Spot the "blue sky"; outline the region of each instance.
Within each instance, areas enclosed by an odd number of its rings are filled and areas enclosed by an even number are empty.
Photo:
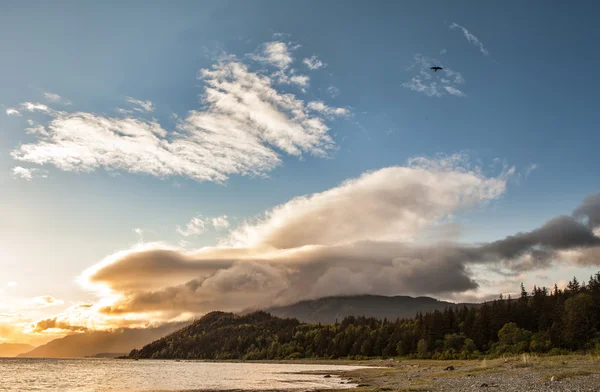
[[[600,190],[598,172],[600,166],[597,98],[600,79],[592,66],[600,61],[596,49],[600,31],[595,19],[600,7],[596,2],[579,2],[576,6],[561,2],[274,2],[105,2],[101,3],[4,1],[0,5],[0,39],[3,50],[0,77],[0,260],[5,296],[15,302],[50,294],[63,303],[28,317],[27,321],[59,311],[68,312],[73,303],[96,300],[98,293],[76,281],[83,271],[110,255],[141,243],[159,242],[188,249],[218,244],[219,238],[227,240],[240,224],[253,217],[268,220],[264,213],[298,196],[322,192],[369,171],[406,164],[410,158],[423,157],[434,160],[459,154],[470,162],[458,166],[480,167],[484,179],[502,178],[506,189],[469,207],[446,211],[436,219],[461,225],[460,243],[480,243],[535,229],[554,216],[571,213],[585,197]],[[254,176],[235,169],[218,182],[175,173],[181,166],[169,166],[167,174],[148,174],[152,159],[142,153],[138,166],[103,165],[61,167],[58,157],[16,159],[22,145],[40,146],[45,136],[25,129],[65,119],[75,113],[86,113],[99,118],[133,119],[147,124],[153,121],[166,133],[161,140],[173,141],[188,123],[190,111],[215,114],[216,106],[201,100],[210,77],[200,72],[233,60],[245,66],[250,74],[269,77],[278,96],[291,95],[305,104],[318,101],[323,107],[305,107],[303,113],[317,119],[328,128],[322,135],[304,123],[297,154],[275,144],[289,142],[289,136],[273,136],[275,143],[258,143],[272,154]],[[524,273],[507,279],[511,285],[518,280],[547,284],[577,275],[583,279],[599,267],[587,264]],[[246,149],[239,155],[249,171],[257,169]],[[205,230],[186,231],[187,223],[198,216]],[[229,227],[214,228],[211,219],[226,216]],[[45,105],[50,109],[28,111],[25,102]],[[302,60],[312,58],[322,64],[311,70]],[[445,70],[432,75],[428,65],[442,65]],[[447,299],[462,291],[439,291]],[[71,127],[72,136],[86,134],[81,128]],[[132,100],[152,103],[149,111]],[[292,76],[307,76],[309,81],[291,81]]]

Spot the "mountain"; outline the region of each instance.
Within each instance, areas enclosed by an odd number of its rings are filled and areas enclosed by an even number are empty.
[[[125,328],[111,331],[94,331],[75,334],[52,340],[48,343],[38,347],[32,350],[18,355],[21,357],[48,357],[52,358],[67,357],[80,357],[93,356],[99,353],[123,353],[130,352],[133,348],[140,347],[159,338],[185,326],[188,323],[171,323],[156,328],[138,329],[129,329]]]
[[[459,304],[437,300],[429,297],[391,296],[361,295],[355,296],[326,297],[314,300],[306,300],[287,306],[267,308],[265,311],[279,317],[286,318],[295,318],[303,322],[312,323],[335,323],[336,320],[340,321],[344,318],[350,316],[361,316],[392,320],[399,318],[412,318],[419,312],[423,313],[432,311],[437,309],[443,311],[446,307],[469,306],[474,304]]]
[[[296,319],[281,319],[261,311],[243,315],[214,311],[185,327],[143,347],[139,350],[132,350],[129,356],[133,358],[176,358],[199,359],[267,359],[265,348],[273,342],[282,342],[290,341],[296,334],[296,329],[303,325]],[[265,350],[265,355],[254,357],[248,354],[256,350]],[[276,347],[274,354],[269,359],[284,357],[283,351],[280,356]]]
[[[11,343],[0,343],[0,357],[14,357],[19,355],[19,354],[33,350],[35,347],[27,344]]]

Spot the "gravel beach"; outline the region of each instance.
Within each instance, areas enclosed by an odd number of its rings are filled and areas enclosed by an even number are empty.
[[[488,360],[456,361],[429,361],[425,360],[405,361],[379,361],[370,363],[381,367],[347,372],[340,374],[358,385],[356,391],[364,392],[377,391],[421,391],[442,392],[459,391],[540,392],[545,391],[568,392],[600,392],[600,359],[596,356],[575,356],[533,357],[525,356]]]

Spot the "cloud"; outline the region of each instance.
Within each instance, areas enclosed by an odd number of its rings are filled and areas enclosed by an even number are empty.
[[[183,236],[187,237],[190,236],[197,236],[203,234],[206,228],[207,220],[202,218],[200,215],[191,219],[188,223],[185,229],[184,229],[177,225],[177,232]]]
[[[150,100],[144,101],[138,100],[131,97],[126,97],[127,102],[131,103],[131,104],[139,106],[138,108],[137,108],[132,109],[136,111],[153,112],[155,109],[153,104]]]
[[[458,88],[465,83],[462,74],[442,65],[440,61],[417,54],[414,57],[414,62],[409,68],[409,70],[418,69],[418,73],[412,77],[410,81],[403,83],[402,86],[413,91],[421,93],[433,97],[441,97],[445,95],[450,95],[460,97],[466,96],[466,94]],[[444,67],[440,72],[432,72],[430,68],[435,65]]]
[[[105,293],[106,298],[115,298],[98,309],[106,317],[134,319],[152,316],[159,320],[168,320],[185,312],[199,314],[216,309],[237,311],[247,308],[264,307],[328,295],[339,295],[368,293],[390,295],[401,293],[418,295],[448,293],[475,290],[478,286],[461,256],[466,252],[454,244],[440,242],[422,243],[420,239],[422,233],[452,215],[500,197],[506,189],[508,171],[491,178],[485,175],[476,167],[471,167],[462,155],[436,159],[419,158],[411,160],[406,166],[391,167],[367,173],[326,191],[293,199],[266,212],[263,216],[239,226],[217,247],[207,247],[196,250],[185,250],[163,244],[146,244],[110,256],[85,272],[80,281],[89,289]]]
[[[70,105],[73,103],[69,100],[67,100],[63,98],[59,95],[54,93],[44,92],[44,96],[47,101],[54,103],[62,103],[66,105]]]
[[[526,170],[525,173],[525,177],[529,176],[530,174],[538,168],[538,165],[534,163],[535,164],[531,164]]]
[[[308,109],[313,111],[322,113],[328,116],[346,116],[350,115],[350,110],[343,108],[338,108],[327,106],[324,102],[320,101],[312,101],[307,104]]]
[[[18,166],[13,168],[12,169],[12,173],[14,178],[19,178],[23,179],[27,181],[31,181],[33,178],[36,169],[30,169]]]
[[[221,230],[228,229],[230,225],[229,221],[227,219],[227,215],[223,215],[221,216],[215,217],[211,219],[211,222],[213,226],[216,230]]]
[[[52,93],[46,92],[44,92],[44,95],[47,100],[51,102],[59,102],[61,99],[60,95]]]
[[[298,85],[304,87],[308,86],[310,79],[308,76],[304,75],[293,75],[289,77],[289,81],[290,83]]]
[[[489,54],[488,50],[484,47],[483,43],[475,36],[469,32],[466,28],[456,23],[453,23],[449,26],[451,30],[452,29],[458,28],[458,29],[462,30],[463,33],[468,42],[472,43],[473,44],[478,47],[483,54],[487,56]]]
[[[327,64],[318,59],[319,58],[315,55],[311,56],[313,57],[303,59],[303,63],[311,70],[316,70],[327,66]]]
[[[140,242],[144,242],[143,237],[143,229],[141,228],[134,228],[133,231],[136,235],[138,235]]]
[[[581,205],[574,210],[573,214],[576,218],[585,220],[587,226],[591,229],[596,229],[600,227],[600,193],[591,195],[585,198]]]
[[[472,166],[463,154],[434,159],[420,157],[411,159],[406,166],[390,167],[366,173],[323,192],[295,198],[234,229],[226,240],[215,247],[187,250],[159,243],[145,244],[111,255],[83,273],[80,281],[85,288],[101,293],[101,302],[93,306],[97,316],[110,320],[134,322],[150,318],[160,321],[169,321],[186,314],[191,317],[216,309],[234,311],[288,304],[301,300],[336,295],[372,294],[391,295],[432,295],[463,300],[490,297],[490,293],[478,291],[481,284],[507,293],[502,282],[484,280],[482,273],[496,272],[512,283],[526,278],[523,272],[536,270],[556,263],[600,265],[600,237],[595,233],[599,226],[600,196],[591,194],[572,214],[553,218],[539,228],[487,243],[467,244],[456,242],[456,237],[438,233],[434,230],[457,214],[501,197],[515,169],[508,168],[494,176],[485,175],[480,168]]]
[[[327,89],[327,93],[333,98],[334,98],[340,95],[340,91],[337,87],[333,86],[329,86]]]
[[[50,329],[54,330],[58,329],[67,332],[71,331],[80,332],[84,332],[88,330],[86,327],[78,325],[73,325],[66,321],[62,321],[55,318],[48,318],[50,319],[39,320],[33,327],[32,332],[40,333]]]
[[[6,115],[9,116],[21,116],[21,114],[17,109],[11,108],[7,108],[6,111]]]
[[[216,217],[208,218],[210,217],[204,218],[200,215],[199,216],[193,217],[188,223],[185,228],[178,226],[176,230],[179,234],[185,237],[195,236],[199,236],[209,229],[209,225],[212,225],[213,228],[218,231],[223,230],[229,228],[230,225],[226,215]]]
[[[450,86],[444,86],[444,88],[450,95],[459,96],[465,96],[465,94],[460,90],[454,87]]]
[[[18,283],[13,281],[10,281],[6,283],[7,287],[13,287],[17,286]]]
[[[282,70],[286,70],[294,60],[291,54],[292,49],[286,43],[279,41],[274,41],[263,44],[260,54],[252,56],[253,60],[261,61],[273,65]]]
[[[243,225],[231,234],[234,245],[255,246],[268,245],[280,248],[287,248],[308,245],[333,245],[338,243],[370,240],[393,241],[412,241],[428,225],[453,212],[475,206],[479,203],[499,197],[506,190],[506,175],[487,179],[478,169],[468,170],[463,155],[456,155],[441,159],[416,158],[409,161],[407,166],[390,167],[368,173],[321,193],[296,198],[267,212],[259,222]]]
[[[21,104],[22,108],[27,111],[32,112],[38,111],[46,113],[51,113],[52,111],[48,106],[40,103],[25,102]]]
[[[168,132],[157,121],[131,117],[109,117],[93,113],[56,111],[45,105],[27,102],[23,104],[24,110],[45,112],[53,118],[40,129],[35,142],[21,145],[10,153],[14,159],[41,165],[51,164],[64,171],[89,172],[102,168],[111,171],[124,171],[147,174],[158,177],[183,176],[199,181],[225,182],[231,175],[263,176],[281,163],[281,153],[300,157],[306,154],[325,158],[335,147],[326,122],[331,116],[309,109],[304,101],[294,95],[276,90],[277,74],[265,74],[263,70],[252,71],[234,56],[223,56],[212,68],[200,70],[200,76],[205,85],[202,97],[202,109],[190,111],[186,117],[178,119],[176,129]],[[297,76],[288,71],[287,76]]]
[[[31,299],[31,302],[33,306],[39,308],[43,308],[60,305],[64,304],[64,301],[60,300],[57,299],[52,296],[48,295],[44,295],[46,296],[41,296],[35,297]]]

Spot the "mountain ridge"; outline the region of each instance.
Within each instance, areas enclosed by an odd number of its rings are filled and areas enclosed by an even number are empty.
[[[48,358],[80,358],[93,356],[102,353],[125,353],[130,351],[134,348],[147,344],[187,325],[187,323],[170,323],[155,328],[137,329],[125,328],[109,331],[91,331],[69,335],[55,339],[30,351],[19,354],[19,357],[39,358],[43,357]]]
[[[441,311],[448,307],[476,306],[479,304],[467,303],[455,303],[424,296],[415,297],[407,296],[388,296],[364,294],[352,296],[334,296],[302,301],[290,305],[265,308],[264,311],[278,317],[287,318],[295,318],[302,322],[311,323],[331,323],[349,316],[361,316],[392,320],[399,318],[412,318],[418,313],[422,313],[437,310]]]

